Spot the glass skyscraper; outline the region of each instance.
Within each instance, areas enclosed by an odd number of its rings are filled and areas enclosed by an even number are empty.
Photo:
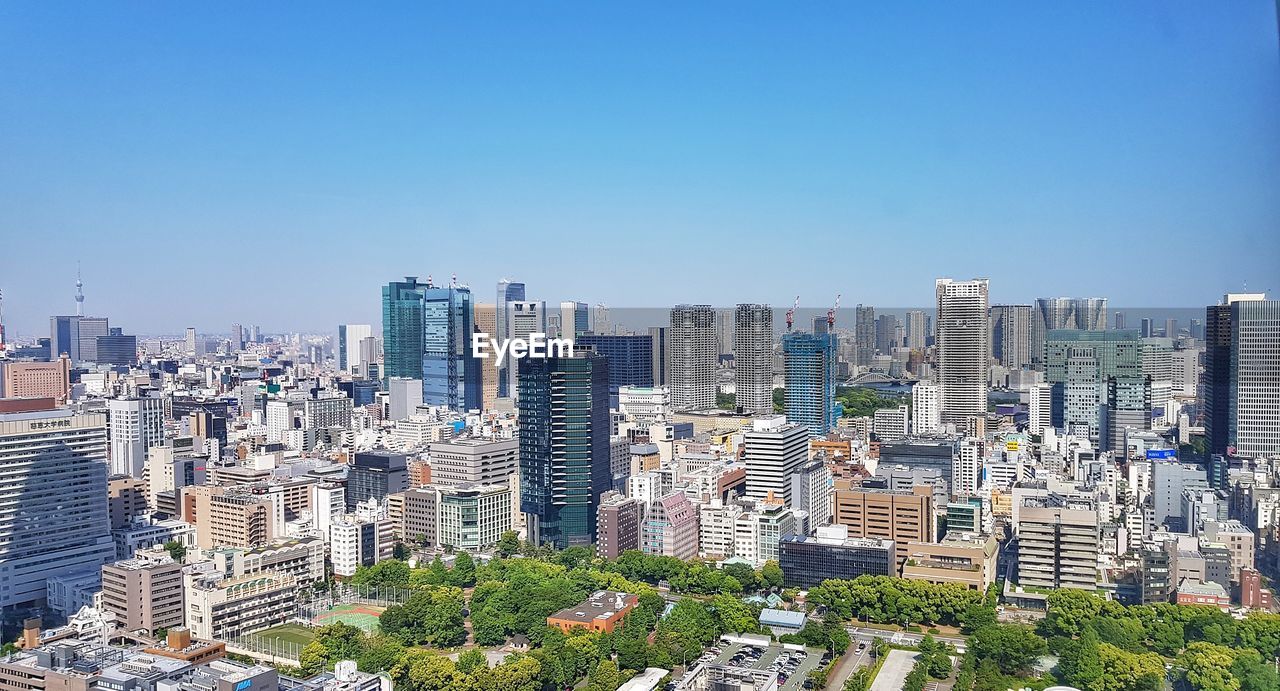
[[[1107,380],[1112,377],[1123,378],[1142,377],[1142,343],[1136,330],[1091,331],[1071,329],[1050,330],[1045,337],[1045,358],[1046,380],[1051,386],[1051,417],[1054,428],[1064,428],[1070,433],[1099,437],[1101,404],[1105,403]]]
[[[402,282],[389,282],[382,290],[383,362],[382,374],[384,389],[389,378],[398,377],[421,380],[423,376],[424,333],[423,328],[423,291],[426,285],[418,282],[417,277],[409,276]]]
[[[589,346],[608,359],[608,376],[610,392],[616,394],[619,386],[637,386],[648,387],[656,385],[653,378],[654,367],[653,352],[654,340],[648,333],[641,335],[616,335],[582,334],[573,339],[576,347]]]
[[[824,436],[835,427],[839,414],[835,402],[837,337],[834,333],[818,334],[793,332],[783,335],[783,347],[785,374],[785,408],[788,421],[808,427],[811,436]]]
[[[594,544],[596,535],[596,515],[601,495],[610,488],[610,425],[607,359],[594,353],[583,353],[571,358],[526,358],[519,363],[517,380],[519,425],[521,510],[525,514],[530,542],[560,547]]]
[[[442,405],[454,410],[468,410],[481,408],[481,369],[471,350],[471,335],[474,330],[474,318],[471,290],[465,287],[435,287],[429,284],[423,290],[423,349],[421,378],[423,382],[423,402],[427,405]]]

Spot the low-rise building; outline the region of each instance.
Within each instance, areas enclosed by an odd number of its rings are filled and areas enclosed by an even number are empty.
[[[224,579],[218,576],[189,575],[186,590],[186,622],[195,638],[208,640],[227,640],[284,623],[295,614],[298,585],[294,576],[282,573],[263,573],[238,578]]]
[[[908,557],[902,572],[902,578],[940,584],[952,583],[966,586],[972,590],[985,591],[996,579],[997,571],[998,545],[994,537],[969,533],[949,532],[938,544],[914,542],[908,544]]]
[[[816,536],[788,535],[779,543],[780,563],[787,587],[811,588],[828,579],[852,579],[862,575],[896,575],[896,552],[893,540],[878,538],[850,538],[844,525],[819,527]]]
[[[564,609],[547,617],[547,625],[558,628],[567,634],[576,629],[587,629],[594,632],[612,632],[623,619],[638,603],[638,597],[628,593],[612,591],[597,591],[581,604]]]
[[[150,554],[139,558],[120,561],[102,566],[102,609],[115,614],[120,627],[128,631],[146,630],[149,635],[157,630],[183,626],[185,614],[185,590],[182,565],[159,554]]]

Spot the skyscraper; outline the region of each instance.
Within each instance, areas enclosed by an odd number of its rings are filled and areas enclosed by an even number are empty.
[[[481,373],[479,360],[473,357],[471,339],[474,328],[471,290],[464,286],[452,285],[445,287],[434,286],[430,281],[422,288],[423,310],[423,352],[421,370],[424,404],[446,406],[453,410],[472,410],[481,408]]]
[[[73,315],[51,316],[50,323],[50,359],[55,360],[62,354],[67,354],[72,363],[80,361],[79,338],[79,317]]]
[[[1206,308],[1205,426],[1209,452],[1213,454],[1233,454],[1256,459],[1280,453],[1280,419],[1275,412],[1280,409],[1280,301],[1266,299],[1265,294],[1227,294],[1220,305]]]
[[[735,384],[735,405],[745,414],[757,414],[772,413],[773,312],[767,304],[738,304],[735,309],[734,352]]]
[[[33,605],[45,599],[47,578],[71,572],[97,568],[115,558],[108,514],[106,450],[106,419],[102,413],[75,414],[71,409],[51,409],[29,400],[0,414],[0,494],[5,495],[6,509],[0,513],[0,609],[7,612],[16,607]]]
[[[233,353],[244,349],[244,330],[241,324],[237,323],[232,323],[230,333],[230,342]]]
[[[360,324],[343,324],[338,326],[338,344],[337,353],[338,369],[344,373],[351,373],[356,370],[360,363],[359,345],[362,339],[372,336],[372,325]],[[233,332],[233,338],[237,337]],[[243,347],[242,342],[239,348]]]
[[[1100,449],[1106,451],[1125,452],[1127,435],[1151,430],[1152,424],[1152,383],[1150,376],[1112,376],[1105,379],[1106,399],[1101,411]]]
[[[875,312],[874,307],[858,304],[855,311],[856,320],[855,325],[855,366],[866,367],[872,363],[876,348],[875,337],[876,339]]]
[[[485,410],[491,409],[498,395],[499,385],[499,371],[494,358],[487,358],[477,361],[481,371],[481,407]],[[497,334],[497,313],[495,304],[487,303],[476,303],[474,307],[474,323],[476,332],[488,334],[492,337]]]
[[[506,320],[503,336],[508,339],[527,339],[531,333],[547,333],[547,318],[545,301],[508,301],[505,306]],[[507,386],[505,395],[518,397],[517,381],[518,369],[525,361],[516,360],[509,357],[501,364]]]
[[[567,338],[571,339],[590,330],[588,305],[584,302],[565,301],[559,304],[560,324],[559,331],[557,335],[562,338]]]
[[[79,352],[81,361],[95,363],[99,362],[97,350],[97,337],[111,335],[107,317],[78,317],[78,323]]]
[[[1048,331],[1057,329],[1098,330],[1106,330],[1107,298],[1060,298],[1038,298],[1035,304],[1035,313],[1032,318],[1031,353],[1032,362],[1036,369],[1043,370],[1044,340]]]
[[[673,409],[677,411],[713,409],[716,404],[716,373],[717,357],[716,314],[710,305],[678,305],[671,310],[668,334],[669,356],[669,377]]]
[[[589,545],[595,542],[597,511],[601,495],[610,489],[610,428],[607,359],[593,353],[580,353],[570,358],[549,357],[523,360],[518,371],[518,402],[521,510],[524,514],[530,542],[562,548],[575,545]]]
[[[1045,362],[1046,382],[1052,386],[1052,425],[1078,435],[1099,439],[1101,420],[1101,404],[1105,402],[1107,381],[1111,377],[1142,377],[1142,342],[1134,330],[1089,331],[1065,329],[1048,331],[1045,342]]]
[[[418,380],[422,380],[423,370],[424,336],[423,323],[423,292],[426,284],[419,283],[416,276],[407,276],[404,281],[393,281],[382,287],[383,361],[381,376],[385,384],[390,378],[397,377]]]
[[[526,301],[526,288],[523,282],[515,282],[503,277],[497,284],[497,294],[495,306],[496,318],[496,329],[491,335],[499,342],[504,341],[509,338],[508,334],[510,319],[508,308],[508,303]],[[499,397],[508,397],[513,395],[506,366],[502,364],[499,368]]]
[[[938,369],[938,381],[941,387],[941,416],[944,423],[964,424],[967,418],[973,416],[985,418],[987,411],[987,393],[990,353],[988,317],[989,284],[987,279],[960,281],[944,278],[936,280],[937,314],[936,342]]]
[[[921,310],[912,310],[907,313],[906,333],[907,337],[907,348],[914,350],[923,350],[926,346],[927,341],[926,320],[925,312]]]
[[[195,356],[199,355],[199,347],[197,343],[197,333],[195,327],[187,327],[185,331],[185,353],[190,356]],[[82,355],[84,350],[84,345],[82,340],[81,349]]]
[[[149,450],[164,443],[164,400],[157,397],[123,399],[108,399],[107,406],[110,428],[110,460],[112,475],[125,475],[141,479]]]
[[[1030,367],[1032,359],[1031,333],[1032,309],[1031,305],[993,305],[990,310],[990,321],[992,354],[1000,364],[1011,370],[1015,370]]]
[[[806,426],[790,422],[783,415],[771,415],[753,420],[752,428],[743,432],[743,459],[746,470],[746,496],[757,499],[772,497],[787,505],[791,506],[791,476],[799,470],[808,459],[808,447],[809,431]]]
[[[653,351],[654,340],[649,333],[643,334],[582,334],[574,340],[575,349],[588,347],[608,359],[610,393],[615,395],[621,386],[634,386],[649,387],[654,386],[653,376],[654,372]]]
[[[882,355],[891,355],[897,345],[896,338],[898,323],[896,316],[889,314],[882,314],[875,320],[875,347],[877,352]]]
[[[838,414],[835,403],[837,336],[833,333],[815,334],[799,332],[790,332],[783,335],[785,409],[790,422],[805,426],[812,437],[824,436],[836,426]]]

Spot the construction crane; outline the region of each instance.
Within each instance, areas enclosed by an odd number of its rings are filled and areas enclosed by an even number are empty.
[[[787,332],[790,332],[792,329],[795,311],[798,309],[800,298],[797,294],[793,306],[785,314]]]
[[[832,332],[834,327],[836,311],[839,309],[841,295],[837,294],[835,301],[834,306],[828,310],[827,314],[828,332]]]

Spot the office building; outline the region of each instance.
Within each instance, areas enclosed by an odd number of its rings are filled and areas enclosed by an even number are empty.
[[[665,556],[686,560],[696,557],[699,549],[699,533],[698,510],[683,492],[674,492],[661,497],[650,504],[647,514],[641,524],[641,551],[646,554]]]
[[[990,353],[988,318],[988,280],[955,281],[944,278],[936,280],[937,308],[938,318],[935,339],[937,355],[938,381],[941,391],[941,416],[943,422],[964,425],[969,417],[985,418],[987,411],[987,393]]]
[[[495,330],[487,333],[493,334],[498,341],[504,341],[510,337],[511,314],[507,304],[526,301],[526,288],[524,283],[516,282],[503,278],[498,282],[495,306]],[[494,364],[498,367],[499,397],[509,397],[515,395],[511,390],[511,383],[508,379],[508,371],[505,363],[500,365]]]
[[[1171,522],[1177,527],[1187,528],[1182,511],[1182,495],[1189,490],[1201,490],[1209,488],[1207,473],[1201,467],[1173,462],[1153,462],[1151,466],[1151,483],[1154,521],[1158,524]]]
[[[423,373],[424,341],[424,326],[423,295],[426,285],[418,282],[417,277],[409,276],[403,281],[393,281],[382,287],[383,360],[380,374],[384,381],[397,377],[422,381]]]
[[[1052,401],[1052,425],[1069,433],[1099,439],[1101,420],[1101,404],[1105,402],[1107,380],[1112,377],[1142,377],[1142,342],[1133,330],[1119,331],[1050,330],[1045,337],[1045,360],[1046,382],[1051,385]]]
[[[1100,537],[1098,509],[1095,502],[1088,498],[1050,493],[1044,496],[1023,496],[1015,528],[1018,536],[1017,560],[1018,584],[1024,588],[1043,589],[1071,588],[1091,591],[1097,589],[1097,565]]]
[[[121,328],[111,327],[107,335],[97,336],[95,348],[96,356],[94,362],[105,365],[126,366],[136,365],[138,361],[137,342],[137,336],[123,334]]]
[[[985,444],[983,439],[968,437],[956,445],[953,457],[951,486],[953,494],[959,496],[971,496],[976,494],[983,481],[983,463],[985,456]]]
[[[835,401],[837,354],[837,337],[834,333],[822,334],[812,334],[801,332],[789,332],[783,336],[784,380],[784,400],[788,418],[791,422],[804,426],[812,437],[823,437],[835,428],[839,416]]]
[[[543,333],[547,332],[546,306],[544,302],[532,301],[508,301],[505,306],[507,322],[504,334],[509,339],[528,339],[532,333]],[[529,360],[519,361],[507,356],[502,365],[505,375],[508,395],[518,398],[519,394],[517,383],[518,369]]]
[[[63,356],[49,362],[26,362],[20,361],[0,362],[0,397],[15,398],[49,398],[59,405],[66,403],[71,392],[70,369],[71,360],[67,357]]]
[[[182,565],[169,558],[155,556],[146,558],[135,558],[107,564],[102,567],[102,610],[116,614],[118,626],[127,631],[146,630],[150,635],[161,629],[169,629],[183,626],[185,611]]]
[[[911,417],[911,433],[915,435],[929,435],[941,431],[941,402],[940,389],[937,384],[929,381],[920,381],[912,386],[911,393],[912,398]]]
[[[495,358],[488,358],[476,360],[476,366],[480,368],[481,376],[481,410],[491,410],[498,396],[499,386],[499,369]],[[496,305],[491,303],[476,303],[474,307],[474,323],[476,333],[483,333],[495,338],[497,331],[497,314]]]
[[[999,546],[994,537],[949,531],[939,543],[909,543],[908,548],[908,559],[903,567],[902,578],[936,584],[957,584],[979,592],[984,592],[996,581]]]
[[[68,356],[72,363],[81,362],[80,353],[79,324],[80,317],[73,315],[65,316],[54,316],[50,318],[50,359],[55,359],[64,354]]]
[[[511,476],[519,474],[519,440],[513,439],[459,438],[447,441],[431,443],[428,447],[428,455],[433,483],[444,485],[483,484],[497,484],[510,482]]]
[[[589,317],[589,308],[587,303],[582,302],[566,301],[559,304],[559,328],[558,333],[559,337],[573,339],[585,333],[590,330]]]
[[[513,528],[513,503],[511,487],[507,484],[484,484],[467,483],[454,486],[436,485],[437,499],[436,538],[439,544],[473,552],[489,548],[496,544],[502,535]]]
[[[668,376],[674,411],[704,410],[716,408],[716,368],[717,364],[716,313],[709,305],[678,305],[671,310],[667,336],[669,364]]]
[[[831,524],[833,515],[833,480],[831,472],[823,460],[813,460],[804,464],[790,476],[791,492],[791,507],[798,511],[807,512],[810,526],[821,526]]]
[[[582,353],[570,358],[553,357],[523,360],[519,369],[518,402],[521,506],[530,542],[561,547],[594,544],[599,497],[611,486],[610,425],[607,359],[592,353]]]
[[[992,356],[1003,366],[1011,370],[1016,370],[1030,367],[1032,363],[1032,326],[1033,309],[1031,305],[993,305],[989,311],[990,339],[992,347]]]
[[[1280,301],[1266,299],[1264,294],[1227,294],[1222,305],[1206,307],[1206,345],[1204,382],[1205,430],[1209,453],[1250,458],[1262,458],[1280,453],[1280,416],[1275,415],[1280,405]]]
[[[653,339],[648,333],[639,335],[631,334],[579,334],[574,341],[575,348],[589,348],[608,359],[610,393],[616,393],[624,386],[637,387],[650,387],[654,385]]]
[[[878,353],[882,355],[891,355],[894,349],[899,347],[901,341],[897,338],[900,328],[896,315],[882,314],[875,321],[875,346]]]
[[[1128,436],[1150,431],[1152,427],[1152,389],[1150,376],[1112,377],[1106,379],[1106,401],[1101,413],[1100,449],[1104,451],[1127,452]]]
[[[78,317],[77,336],[79,340],[79,356],[81,362],[100,363],[98,351],[98,338],[107,336],[111,333],[107,317]]]
[[[344,373],[352,373],[356,372],[361,361],[360,344],[364,338],[373,337],[372,326],[365,324],[343,324],[338,326],[337,351],[338,369]],[[242,340],[242,334],[233,334],[233,338],[238,338]],[[232,330],[239,329],[239,325],[234,325]],[[237,349],[243,348],[242,341]]]
[[[865,368],[872,364],[876,351],[875,307],[859,305],[855,308],[855,366]]]
[[[607,559],[617,559],[623,552],[640,549],[640,539],[641,525],[645,511],[645,505],[638,499],[628,497],[616,491],[609,491],[602,495],[597,517],[597,533],[596,552],[598,556]]]
[[[7,406],[0,414],[0,471],[7,508],[0,512],[0,610],[39,604],[46,597],[46,579],[53,576],[96,568],[115,558],[108,513],[105,416],[100,413],[75,414],[71,409],[53,409],[48,399]]]
[[[863,575],[880,576],[897,576],[896,551],[894,542],[890,539],[849,537],[846,526],[828,526],[818,529],[815,536],[793,535],[784,536],[779,543],[779,564],[784,574],[784,586],[795,588],[812,588],[829,579],[851,580]]]
[[[735,406],[744,414],[772,414],[773,372],[773,311],[767,304],[738,304],[735,309],[734,326]]]
[[[1029,391],[1029,414],[1028,433],[1035,435],[1042,435],[1045,429],[1052,427],[1052,415],[1053,405],[1052,386],[1047,383],[1033,384]]]
[[[243,635],[282,624],[290,620],[297,612],[298,585],[295,578],[288,574],[270,572],[237,578],[224,579],[217,575],[193,578],[185,589],[186,623],[193,637],[204,640],[231,640]]]
[[[649,327],[648,331],[651,341],[652,365],[652,380],[654,386],[668,386],[668,367],[669,361],[667,327]]]
[[[1044,369],[1045,339],[1050,330],[1072,330],[1099,331],[1106,330],[1107,298],[1038,298],[1035,303],[1035,312],[1032,317],[1032,333],[1031,352],[1033,365],[1037,369]]]
[[[808,448],[809,430],[804,426],[788,422],[782,414],[753,419],[751,429],[743,432],[743,460],[746,470],[746,496],[756,499],[773,499],[789,505],[792,499],[790,478],[808,461]]]
[[[356,452],[348,470],[346,493],[346,503],[348,511],[353,511],[357,504],[373,499],[381,502],[388,494],[406,491],[408,487],[407,457],[403,454],[386,451]]]
[[[898,567],[906,560],[908,542],[934,542],[934,487],[927,485],[914,486],[910,492],[898,492],[852,485],[847,481],[837,481],[835,488],[834,512],[836,525],[848,526],[848,534],[853,537],[866,538],[881,538],[893,541],[896,547]]]
[[[472,335],[475,330],[471,289],[454,284],[444,287],[436,286],[429,281],[421,288],[422,298],[423,350],[421,372],[424,405],[446,406],[453,411],[479,410],[482,403],[482,374],[478,358],[472,356]]]
[[[898,441],[908,436],[910,432],[909,427],[910,417],[909,408],[906,404],[891,408],[881,408],[874,411],[873,416],[873,430],[877,439],[881,441]]]
[[[337,520],[330,526],[329,539],[329,552],[334,575],[350,579],[361,566],[371,566],[394,555],[395,525],[391,519],[378,519],[353,515],[347,515]]]

